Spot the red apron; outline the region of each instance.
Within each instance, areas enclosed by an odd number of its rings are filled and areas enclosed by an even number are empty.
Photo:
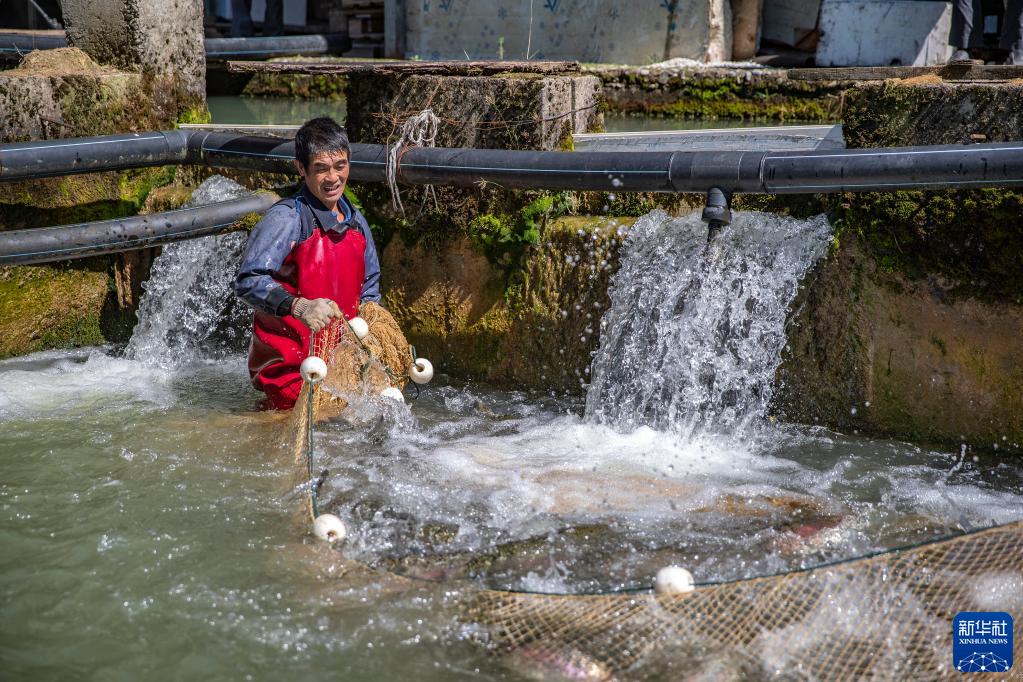
[[[316,226],[310,237],[292,249],[274,278],[292,295],[308,299],[327,298],[336,302],[347,319],[356,316],[365,274],[364,254],[367,241],[358,229],[347,229],[342,233]],[[299,371],[300,364],[308,356],[310,331],[306,325],[291,315],[279,317],[258,310],[254,316],[248,366],[253,385],[267,394],[270,405],[275,409],[288,410],[294,406],[303,384]]]

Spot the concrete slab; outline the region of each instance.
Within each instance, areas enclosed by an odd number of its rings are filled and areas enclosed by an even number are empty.
[[[824,0],[821,6],[820,33],[816,60],[817,66],[928,66],[943,63],[950,57],[953,49],[947,43],[951,18],[951,2],[920,2],[912,0]]]
[[[160,78],[163,82],[153,89],[168,94],[168,99],[181,97],[200,102],[205,101],[205,54],[203,38],[203,6],[201,0],[62,0],[61,4],[69,45],[80,48],[99,63],[134,71],[144,71]]]
[[[845,149],[841,125],[821,125],[817,126],[786,126],[710,129],[686,131],[586,134],[573,135],[574,150],[579,151],[620,152],[655,151],[801,151],[839,149]]]

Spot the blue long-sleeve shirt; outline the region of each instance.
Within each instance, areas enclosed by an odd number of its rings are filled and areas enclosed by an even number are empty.
[[[379,302],[381,297],[379,286],[380,266],[371,231],[365,217],[343,197],[338,202],[339,215],[329,210],[304,187],[295,197],[278,203],[271,207],[253,229],[248,239],[234,286],[236,295],[255,309],[277,316],[289,315],[294,298],[274,277],[293,248],[310,237],[317,223],[325,229],[342,231],[350,227],[359,230],[365,238],[365,273],[360,300]]]

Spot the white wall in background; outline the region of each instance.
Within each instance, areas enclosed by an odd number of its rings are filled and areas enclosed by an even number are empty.
[[[729,0],[678,0],[678,11],[673,22],[670,13],[672,0],[406,0],[406,57],[416,56],[426,59],[498,59],[502,46],[504,59],[524,60],[528,46],[531,58],[577,60],[587,62],[642,64],[664,60],[669,35],[671,42],[667,57],[684,57],[705,61],[727,60],[731,57],[731,21]]]
[[[925,66],[943,63],[950,57],[952,50],[947,44],[951,18],[951,2],[900,0],[824,0],[821,6],[820,28],[821,32],[816,55],[816,66]]]

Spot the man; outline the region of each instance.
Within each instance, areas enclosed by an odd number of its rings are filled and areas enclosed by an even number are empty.
[[[249,371],[254,387],[265,392],[273,409],[292,409],[303,384],[298,367],[308,354],[310,333],[318,331],[343,315],[347,320],[357,315],[360,302],[380,300],[378,257],[367,221],[343,195],[349,174],[350,145],[345,130],[330,118],[314,118],[302,126],[295,136],[295,167],[303,181],[299,193],[272,206],[251,232],[235,282],[235,294],[255,309],[249,359]]]
[[[966,60],[970,58],[970,50],[983,47],[983,13],[981,0],[954,0],[949,40],[949,44],[955,49],[950,61]],[[1023,65],[1023,0],[1008,0],[1002,20],[1002,27],[999,44],[1000,49],[1009,52],[1005,63],[1011,65]]]

